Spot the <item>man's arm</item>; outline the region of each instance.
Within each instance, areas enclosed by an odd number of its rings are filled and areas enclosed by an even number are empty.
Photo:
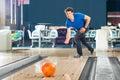
[[[70,32],[71,28],[68,28],[67,31],[66,38],[64,42],[66,44],[68,44],[70,39]]]
[[[84,20],[85,18],[85,26],[84,24],[83,28],[80,29],[80,32],[83,33],[84,33],[88,26],[90,22],[91,18],[88,16],[86,14]]]
[[[84,28],[87,28],[90,22],[91,18],[89,16],[85,15],[85,18],[84,18],[86,22],[85,23]]]

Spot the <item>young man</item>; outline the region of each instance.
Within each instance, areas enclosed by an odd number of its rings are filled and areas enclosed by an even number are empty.
[[[83,45],[84,44],[88,49],[91,53],[92,55],[94,51],[94,49],[86,42],[85,38],[85,34],[88,29],[88,26],[90,22],[91,18],[88,16],[84,14],[80,13],[74,13],[74,11],[72,7],[69,7],[65,9],[65,13],[67,18],[66,23],[67,30],[66,39],[64,42],[66,44],[68,44],[70,40],[70,32],[71,28],[75,28],[77,31],[75,37],[75,41],[77,49],[77,51],[78,55],[75,57],[81,57],[83,55],[82,50],[81,41]]]

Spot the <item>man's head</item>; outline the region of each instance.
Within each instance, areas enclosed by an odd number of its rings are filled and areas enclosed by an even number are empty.
[[[66,17],[70,19],[72,16],[73,18],[74,9],[71,7],[67,7],[64,11],[66,15]]]
[[[74,12],[74,9],[72,7],[68,7],[63,11],[68,12],[69,11]]]

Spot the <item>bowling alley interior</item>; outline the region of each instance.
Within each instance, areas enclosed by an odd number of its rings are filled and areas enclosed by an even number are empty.
[[[120,80],[120,23],[120,0],[0,0],[0,80]],[[71,29],[70,32],[68,30],[66,23],[67,18],[64,10],[68,7],[72,7],[75,13],[82,13],[89,16],[91,19],[89,24],[88,31],[84,34],[86,43],[87,42],[93,49],[92,53],[81,41],[82,55],[83,56],[75,57],[79,51],[74,37],[78,34],[75,29]],[[70,39],[68,44],[65,44],[66,37],[69,32],[69,37]],[[87,23],[87,19],[86,20]]]

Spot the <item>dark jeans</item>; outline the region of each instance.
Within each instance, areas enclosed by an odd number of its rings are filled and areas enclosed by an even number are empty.
[[[86,30],[85,33],[81,33],[79,32],[81,31],[77,31],[75,37],[75,41],[77,49],[77,53],[81,56],[83,55],[82,52],[82,48],[81,43],[87,47],[89,51],[90,49],[90,52],[93,48],[87,43],[85,38],[85,34],[88,30]]]

